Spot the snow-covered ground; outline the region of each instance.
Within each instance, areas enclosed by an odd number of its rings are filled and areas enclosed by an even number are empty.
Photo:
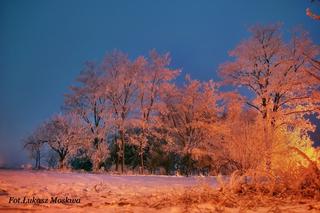
[[[71,173],[73,172],[39,171],[17,170],[0,170],[0,210],[10,209],[21,210],[27,210],[34,209],[47,211],[50,210],[55,211],[62,208],[79,212],[85,212],[89,209],[96,212],[114,212],[130,210],[134,209],[139,212],[143,209],[150,212],[157,210],[154,208],[146,208],[148,204],[136,205],[141,202],[156,200],[161,196],[166,196],[172,193],[176,193],[180,190],[183,191],[185,187],[191,187],[197,185],[201,179],[208,182],[214,186],[215,180],[213,177],[209,178],[158,176],[113,176],[105,174]],[[75,199],[72,203],[57,203],[61,199]],[[38,202],[43,202],[39,205],[31,202]],[[80,203],[75,200],[80,198]],[[55,200],[56,196],[59,199]]]
[[[180,203],[175,204],[172,200],[179,196],[187,194],[192,192],[192,188],[204,182],[213,188],[217,185],[214,177],[182,177],[160,176],[113,176],[105,174],[74,173],[68,172],[46,171],[10,170],[0,170],[0,212],[5,211],[12,210],[12,212],[28,212],[32,211],[43,212],[144,212],[215,212],[217,209],[213,206],[205,203],[188,209]],[[290,212],[300,212],[306,210],[307,206],[289,207]],[[238,212],[240,209],[227,209],[227,212]],[[169,199],[172,205],[162,205]],[[258,211],[267,211],[268,209],[262,209]],[[185,201],[188,202],[187,196]]]

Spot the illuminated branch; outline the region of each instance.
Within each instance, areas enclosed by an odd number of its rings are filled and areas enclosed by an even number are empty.
[[[306,15],[310,17],[315,20],[320,20],[320,15],[317,15],[313,13],[310,9],[311,8],[307,8],[306,11]]]

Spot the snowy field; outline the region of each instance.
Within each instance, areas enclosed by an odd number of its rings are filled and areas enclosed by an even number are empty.
[[[105,174],[74,173],[68,172],[44,171],[8,170],[0,170],[0,212],[24,212],[127,212],[218,212],[217,208],[207,203],[205,203],[195,206],[185,206],[180,203],[174,203],[175,197],[186,196],[186,204],[188,204],[188,199],[187,195],[200,184],[206,183],[212,187],[216,187],[216,182],[214,177],[180,177],[158,176],[113,176]],[[285,207],[288,211],[281,212],[303,212],[308,209],[307,205]],[[239,209],[225,208],[223,212],[239,212]],[[267,212],[269,208],[262,208],[258,210],[262,212]],[[164,205],[167,201],[171,201],[170,205]]]
[[[181,191],[186,187],[196,186],[199,182],[199,178],[192,177],[188,178],[184,177],[158,176],[114,176],[103,174],[73,173],[69,172],[39,171],[8,170],[0,170],[0,210],[6,210],[8,209],[20,211],[29,210],[44,210],[46,213],[49,210],[55,211],[62,208],[66,210],[77,212],[85,212],[89,209],[96,212],[130,212],[134,211],[141,212],[141,210],[151,212],[157,211],[156,201],[161,197]],[[67,198],[74,199],[81,199],[79,204],[77,200],[73,203],[58,203],[60,200]],[[202,178],[214,185],[215,183],[214,178]],[[150,202],[156,205],[153,207],[147,208]],[[35,201],[42,204],[26,203],[33,202],[33,196]],[[44,201],[48,198],[48,204]],[[53,196],[53,203],[50,202]],[[175,212],[174,208],[170,209]],[[54,197],[58,197],[57,201]],[[16,200],[20,198],[19,202]],[[10,197],[13,197],[10,201]]]

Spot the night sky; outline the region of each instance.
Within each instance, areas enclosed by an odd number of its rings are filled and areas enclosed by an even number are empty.
[[[279,22],[283,23],[285,33],[296,26],[301,26],[309,32],[315,43],[320,44],[320,22],[311,19],[305,15],[305,9],[310,6],[315,11],[320,12],[320,4],[313,6],[308,0],[230,1],[196,0],[184,1],[165,0],[151,1],[133,1],[61,0],[30,0],[26,1],[0,0],[0,157],[0,165],[16,166],[27,161],[26,153],[22,151],[22,138],[27,135],[38,125],[53,114],[59,111],[63,101],[63,94],[67,93],[69,87],[87,60],[100,61],[106,52],[118,49],[128,53],[132,58],[142,54],[147,55],[149,51],[154,48],[162,53],[168,51],[172,54],[172,68],[182,68],[183,74],[190,73],[192,77],[202,80],[214,79],[218,80],[216,71],[219,65],[228,59],[228,52],[249,35],[247,29],[251,26],[258,23],[264,24]]]

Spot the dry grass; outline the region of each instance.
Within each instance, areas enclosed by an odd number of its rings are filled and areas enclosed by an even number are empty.
[[[240,212],[249,210],[253,211],[257,211],[262,208],[266,208],[266,212],[288,212],[279,210],[285,206],[295,206],[308,205],[304,208],[308,210],[320,211],[320,173],[317,167],[311,166],[307,168],[301,168],[297,171],[295,176],[289,176],[284,173],[279,176],[273,175],[267,172],[250,170],[246,172],[237,171],[232,174],[229,180],[225,180],[222,176],[218,176],[219,188],[214,188],[207,183],[200,181],[198,186],[185,188],[183,192],[175,192],[158,197],[154,202],[143,202],[149,207],[160,209],[172,206],[182,206],[186,213],[197,209],[201,212],[206,212],[201,210],[200,206],[205,203],[210,205],[214,210],[207,211],[222,212],[227,212],[231,209],[236,209]],[[142,201],[142,198],[136,200]],[[137,206],[141,204],[136,203]]]

